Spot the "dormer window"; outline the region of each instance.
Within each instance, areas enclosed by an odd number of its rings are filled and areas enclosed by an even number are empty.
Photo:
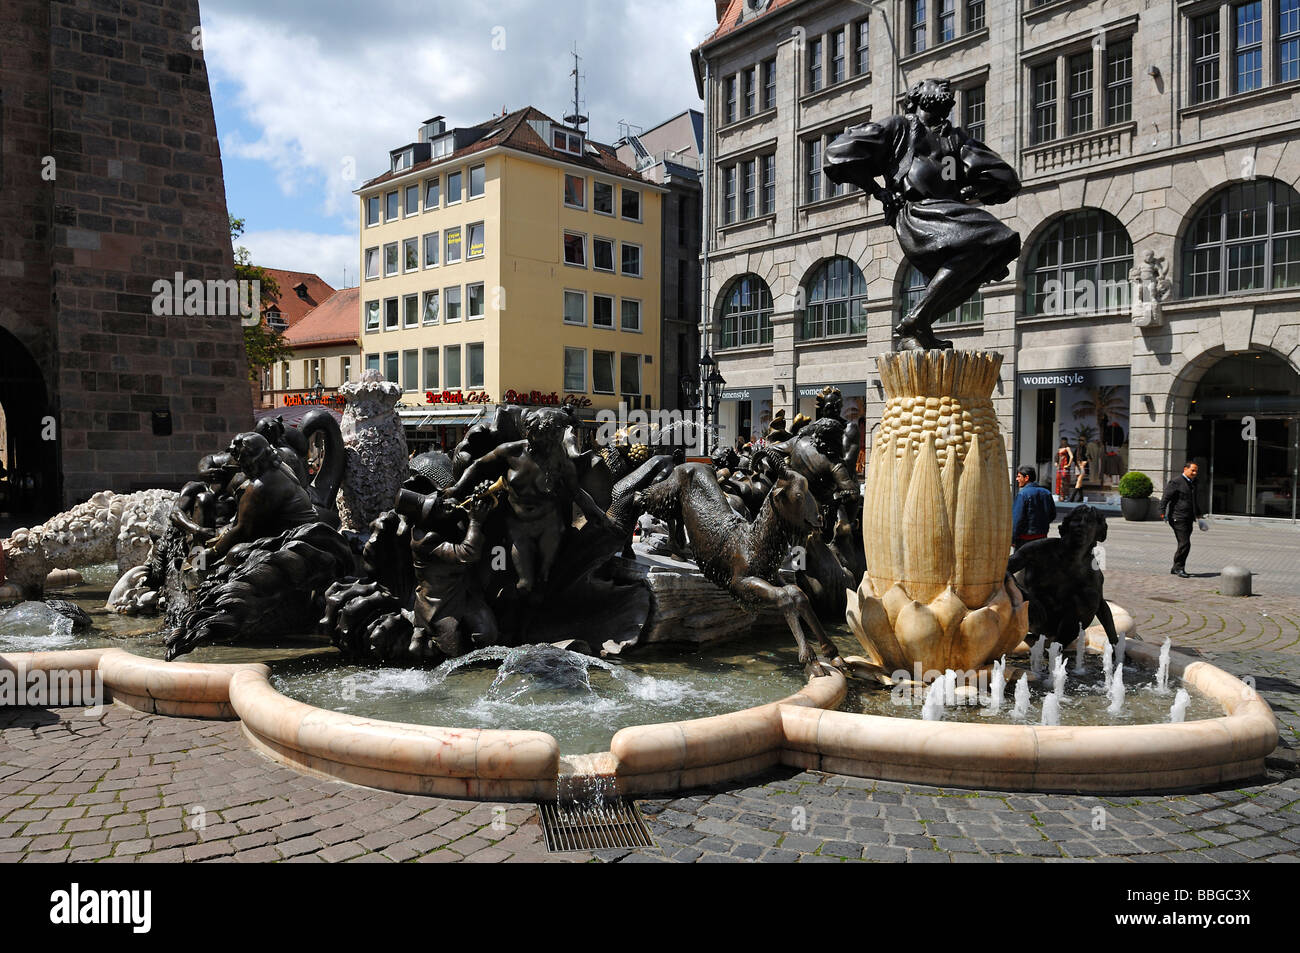
[[[557,150],[580,156],[583,154],[583,139],[581,135],[559,128],[552,128],[552,146]]]
[[[266,313],[267,326],[274,332],[281,333],[287,329],[287,322],[279,311],[271,310]]]
[[[395,173],[403,171],[412,167],[413,161],[414,150],[410,148],[397,151],[391,154],[392,166],[391,171]]]
[[[293,289],[300,299],[305,301],[308,300],[308,290],[306,284],[301,282],[295,285]]]

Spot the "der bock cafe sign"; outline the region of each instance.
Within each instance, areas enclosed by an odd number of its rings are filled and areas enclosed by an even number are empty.
[[[504,403],[509,404],[539,406],[558,406],[568,403],[576,407],[591,407],[591,400],[587,396],[571,394],[562,396],[555,392],[544,393],[536,390],[525,393],[507,389],[504,395]],[[481,391],[460,392],[444,390],[440,392],[426,391],[426,400],[427,404],[483,404],[496,403],[487,392]]]

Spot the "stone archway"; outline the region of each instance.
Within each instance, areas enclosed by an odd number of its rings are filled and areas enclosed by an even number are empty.
[[[42,517],[57,511],[62,497],[60,458],[61,436],[56,412],[49,398],[45,376],[27,348],[10,331],[0,328],[0,406],[3,410],[6,468],[2,484],[3,496],[0,511]]]

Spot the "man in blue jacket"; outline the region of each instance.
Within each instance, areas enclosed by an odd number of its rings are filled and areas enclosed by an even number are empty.
[[[1013,508],[1013,548],[1018,549],[1026,542],[1046,537],[1051,524],[1056,516],[1056,508],[1050,492],[1036,483],[1036,470],[1029,466],[1021,466],[1016,470],[1015,481],[1020,488],[1015,498]]]

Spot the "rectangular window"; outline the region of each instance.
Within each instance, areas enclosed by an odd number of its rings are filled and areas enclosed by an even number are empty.
[[[399,273],[400,259],[399,244],[395,242],[385,245],[384,250],[384,270],[386,276],[392,276]]]
[[[486,169],[484,164],[470,167],[469,172],[469,189],[468,193],[470,198],[482,197],[485,193]]]
[[[614,327],[613,318],[613,297],[599,294],[592,294],[592,327],[611,329]]]
[[[461,386],[461,350],[460,345],[444,347],[444,388],[458,390]]]
[[[752,159],[742,163],[741,168],[743,187],[742,218],[747,219],[753,218],[756,213],[757,191],[757,161]]]
[[[586,393],[586,351],[582,348],[564,347],[564,390],[568,393]]]
[[[377,353],[365,354],[365,366],[366,370],[380,370],[381,356]]]
[[[419,376],[419,351],[415,349],[403,351],[402,356],[403,367],[402,374],[402,386],[404,391],[417,391],[420,385]]]
[[[390,222],[397,220],[400,216],[400,195],[398,191],[393,191],[386,194],[386,221]]]
[[[418,214],[420,210],[420,189],[418,184],[407,186],[404,191],[405,193],[405,215],[410,216]]]
[[[284,362],[281,367],[282,373],[282,387],[285,391],[291,389],[291,367],[288,362]]]
[[[621,300],[621,327],[622,331],[638,332],[642,331],[641,322],[641,302],[636,300],[625,299]]]
[[[449,205],[460,202],[462,198],[462,181],[463,173],[459,171],[447,173],[446,203]]]
[[[621,354],[620,362],[621,394],[626,395],[639,395],[641,391],[641,354]]]
[[[365,250],[365,279],[377,279],[380,275],[380,249],[376,246]]]
[[[755,79],[756,73],[756,67],[743,71],[743,116],[753,115],[755,111],[756,99]]]
[[[424,292],[423,323],[429,325],[437,324],[439,319],[439,290],[435,290]]]
[[[418,270],[420,265],[419,250],[419,239],[414,237],[403,240],[403,268],[405,272],[409,272]]]
[[[444,289],[443,293],[444,309],[444,321],[449,323],[461,320],[461,286],[452,286]]]
[[[805,164],[805,201],[809,203],[819,201],[822,197],[822,142],[821,137],[804,142]]]
[[[592,362],[593,392],[604,394],[614,394],[614,352],[598,351],[592,353]]]
[[[830,83],[835,84],[843,81],[846,77],[846,35],[842,29],[838,29],[830,35],[831,58],[830,63]]]
[[[1287,82],[1300,79],[1300,0],[1280,0],[1278,11],[1278,82]]]
[[[410,294],[403,297],[403,328],[413,328],[418,326],[420,321],[419,294]]]
[[[1093,55],[1090,51],[1072,56],[1067,59],[1067,73],[1069,80],[1068,135],[1080,134],[1091,130],[1093,114]]]
[[[466,346],[466,388],[481,389],[484,385],[484,343],[471,343]]]
[[[963,105],[963,125],[970,136],[982,142],[985,138],[985,85],[980,85],[965,90]]]
[[[763,110],[769,110],[775,108],[776,102],[776,59],[769,59],[762,64],[763,82]]]
[[[399,371],[400,373],[400,357],[399,352],[394,351],[384,353],[384,376],[386,380],[400,384]]]
[[[581,209],[585,209],[585,189],[586,181],[585,177],[568,174],[564,175],[564,204],[569,207]]]
[[[586,294],[582,291],[565,290],[563,297],[563,320],[564,324],[581,325],[586,325],[585,309],[586,305]]]
[[[762,169],[761,178],[761,213],[765,215],[773,213],[775,208],[775,154],[770,154],[762,157],[760,161]]]
[[[908,4],[909,52],[914,53],[922,52],[927,48],[926,25],[926,0],[911,0]]]
[[[956,37],[956,11],[955,0],[937,0],[938,10],[938,41],[941,43],[950,41]]]
[[[1218,10],[1195,18],[1191,26],[1193,69],[1191,88],[1192,102],[1197,103],[1207,102],[1219,98],[1219,55],[1220,51],[1219,14]]]
[[[1034,69],[1031,74],[1032,100],[1032,117],[1031,140],[1034,145],[1056,139],[1057,114],[1056,109],[1057,80],[1056,75],[1056,63],[1054,62]]]
[[[854,48],[855,76],[861,76],[867,74],[870,69],[869,40],[870,24],[869,18],[860,20],[853,24]]]
[[[727,76],[724,82],[724,123],[734,123],[737,118],[737,76]]]
[[[424,206],[426,211],[437,208],[440,204],[440,178],[435,177],[425,181],[425,199]]]
[[[366,201],[366,223],[367,227],[378,225],[380,221],[380,196],[369,196]]]
[[[432,391],[439,389],[439,357],[438,348],[425,348],[423,352],[424,372],[424,389]]]
[[[480,282],[466,286],[467,320],[483,319],[485,313],[485,284]]]
[[[437,266],[439,262],[439,242],[440,236],[438,232],[432,232],[424,236],[424,267],[427,268]]]
[[[376,332],[380,330],[380,300],[372,300],[366,302],[365,309],[365,332]]]
[[[808,93],[814,92],[821,89],[823,85],[823,42],[821,38],[815,38],[808,41],[807,46],[808,68]]]
[[[564,243],[564,263],[579,267],[586,267],[585,248],[585,237],[580,234],[565,232],[563,237]]]
[[[351,369],[351,356],[344,356],[340,358],[340,384],[349,382],[351,379],[350,369]]]
[[[593,210],[598,213],[610,215],[614,215],[614,186],[608,182],[593,181]]]
[[[1263,17],[1261,0],[1242,4],[1233,7],[1235,69],[1234,74],[1234,93],[1240,93],[1254,90],[1262,87],[1263,71]]]
[[[593,238],[593,269],[610,272],[614,272],[614,240],[602,238]]]
[[[975,31],[984,28],[985,24],[985,0],[966,0],[966,28],[967,32]]]
[[[623,242],[621,246],[621,273],[627,276],[642,277],[641,245]]]
[[[393,331],[399,329],[400,313],[400,300],[396,297],[385,299],[384,306],[384,331]]]
[[[444,258],[445,262],[449,264],[459,262],[462,254],[462,237],[460,227],[446,229],[444,236],[444,243],[445,247]]]
[[[1132,120],[1132,42],[1127,40],[1110,45],[1106,50],[1106,123],[1110,125],[1128,122]]]
[[[640,222],[641,218],[641,193],[637,190],[624,186],[622,190],[621,214],[624,219]]]
[[[481,258],[485,252],[485,224],[481,221],[467,226],[467,246],[466,255],[467,259]]]
[[[724,225],[732,223],[736,220],[737,178],[737,167],[730,166],[723,169],[723,203],[722,216]]]

